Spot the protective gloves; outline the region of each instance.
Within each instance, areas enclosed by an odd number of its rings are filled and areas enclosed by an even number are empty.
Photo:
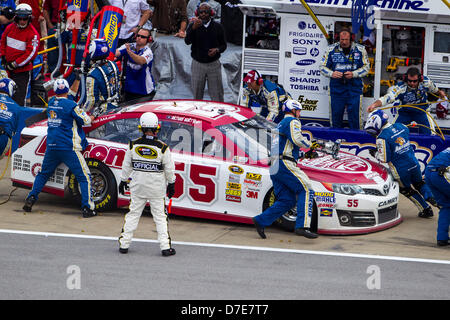
[[[175,193],[175,183],[169,183],[167,186],[166,192],[167,196],[169,199],[173,197]]]
[[[119,193],[123,195],[125,195],[125,189],[128,189],[128,182],[124,181],[121,181],[119,185]]]

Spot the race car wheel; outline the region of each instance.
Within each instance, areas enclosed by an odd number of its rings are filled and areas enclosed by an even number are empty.
[[[297,209],[296,206],[285,213],[274,222],[285,230],[290,231],[294,231],[297,215]],[[263,204],[263,210],[265,210],[269,207],[273,205],[275,201],[275,196],[272,187],[266,195]],[[318,211],[314,200],[312,217],[311,219],[310,230],[317,233],[317,213]]]
[[[95,203],[95,211],[107,211],[116,208],[117,200],[117,186],[114,175],[111,171],[105,164],[98,160],[92,159],[86,159],[86,162],[90,170],[91,176],[91,190],[93,199]],[[81,195],[78,183],[74,174],[69,171],[69,177],[68,186],[69,194],[77,203],[81,203]]]

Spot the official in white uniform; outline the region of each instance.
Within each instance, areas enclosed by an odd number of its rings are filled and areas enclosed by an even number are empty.
[[[144,135],[140,138],[130,142],[129,148],[126,153],[122,168],[121,181],[119,187],[119,192],[123,195],[130,179],[129,185],[131,196],[131,200],[128,213],[126,214],[123,228],[119,240],[119,251],[122,253],[127,253],[132,240],[133,234],[137,228],[140,217],[148,199],[150,203],[151,211],[156,227],[158,235],[158,239],[163,256],[168,256],[176,254],[175,249],[171,247],[171,240],[168,231],[168,218],[165,212],[165,198],[166,194],[170,198],[175,194],[175,182],[176,178],[174,172],[175,167],[169,147],[164,143],[157,139],[157,134],[160,128],[157,116],[151,112],[145,112],[140,119],[140,129]]]

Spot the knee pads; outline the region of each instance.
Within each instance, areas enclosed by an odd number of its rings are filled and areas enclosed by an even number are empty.
[[[408,187],[406,188],[400,188],[400,193],[409,198],[418,193],[417,192],[417,191],[411,188],[412,187]]]
[[[413,184],[414,188],[419,191],[421,190],[421,189],[425,184],[425,183],[422,179],[421,181],[414,183]]]

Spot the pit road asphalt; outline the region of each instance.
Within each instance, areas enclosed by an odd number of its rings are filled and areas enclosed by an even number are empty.
[[[450,247],[436,247],[437,209],[432,219],[417,218],[417,208],[401,195],[399,208],[404,220],[393,228],[372,234],[352,236],[321,236],[313,241],[273,227],[266,228],[267,240],[260,239],[253,226],[249,225],[176,217],[171,217],[169,229],[177,255],[170,257],[161,257],[153,220],[150,216],[143,216],[128,255],[118,253],[117,238],[121,231],[125,209],[102,213],[95,218],[83,219],[78,206],[65,199],[43,193],[31,213],[23,213],[22,206],[28,190],[12,188],[8,170],[5,176],[0,182],[0,202],[10,200],[0,206],[0,299],[282,299],[447,299],[450,295]],[[79,275],[79,288],[71,289],[70,281],[73,274]],[[7,163],[5,158],[0,163],[1,173]]]

